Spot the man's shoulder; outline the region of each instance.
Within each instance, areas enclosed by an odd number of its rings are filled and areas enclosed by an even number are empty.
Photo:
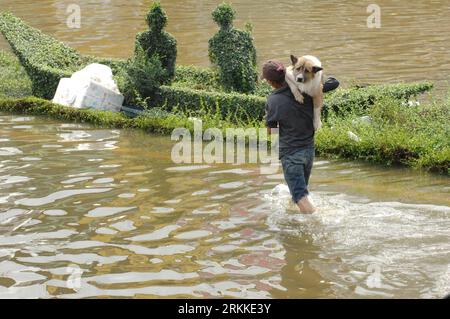
[[[274,102],[278,99],[277,95],[275,93],[271,93],[267,98],[267,100],[268,104],[272,104]]]
[[[271,102],[282,101],[289,98],[290,89],[285,87],[286,88],[283,88],[276,90],[269,95],[267,99],[267,100]]]
[[[307,105],[312,103],[312,99],[309,95],[305,94],[303,94],[304,99],[304,103],[300,104],[295,98],[293,94],[289,88],[286,89],[281,92],[274,93],[268,97],[268,102],[277,104],[282,105],[287,105],[291,106],[293,105],[298,106],[303,105]]]

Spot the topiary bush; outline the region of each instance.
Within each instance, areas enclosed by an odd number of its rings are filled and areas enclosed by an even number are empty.
[[[235,91],[243,93],[251,93],[255,90],[257,81],[256,58],[256,49],[253,43],[253,39],[249,28],[244,31],[233,28],[233,21],[235,17],[235,13],[231,5],[222,2],[212,13],[213,20],[219,25],[220,29],[209,41],[209,57],[212,63],[218,66],[220,81],[226,91]]]
[[[146,18],[146,20],[150,30],[138,34],[136,38],[136,52],[143,50],[146,54],[149,61],[152,60],[155,55],[159,57],[162,65],[166,71],[166,75],[163,81],[167,83],[171,81],[175,74],[175,69],[177,53],[177,41],[172,35],[164,30],[167,23],[167,16],[165,12],[162,8],[159,2],[154,2],[151,7]]]
[[[125,105],[135,105],[143,108],[147,108],[149,102],[161,84],[163,79],[167,77],[167,72],[163,67],[160,60],[157,55],[153,55],[150,60],[143,50],[138,48],[134,57],[128,60],[127,64],[119,72],[115,78],[118,84],[119,90],[123,94],[125,99],[124,102]]]

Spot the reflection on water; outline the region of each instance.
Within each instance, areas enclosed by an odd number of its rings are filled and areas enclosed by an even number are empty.
[[[337,75],[342,81],[353,80],[364,83],[380,82],[432,80],[444,86],[450,72],[450,61],[447,56],[450,49],[448,17],[450,13],[450,6],[448,0],[422,1],[402,1],[380,0],[376,2],[381,7],[381,29],[367,29],[367,7],[371,2],[359,0],[344,0],[315,1],[297,0],[283,1],[261,0],[257,1],[233,0],[233,5],[238,12],[236,25],[242,28],[247,20],[254,24],[254,35],[260,62],[270,58],[277,58],[287,62],[290,54],[317,54],[324,63],[327,73]],[[66,24],[67,16],[66,10],[73,0],[42,0],[38,1],[22,0],[0,0],[1,10],[10,10],[34,26],[39,28],[78,49],[83,53],[109,57],[127,57],[132,54],[135,34],[147,28],[144,17],[151,0],[77,1],[81,8],[81,29],[69,29]],[[209,14],[221,0],[161,0],[169,16],[168,30],[174,34],[178,41],[178,62],[182,64],[208,65],[207,47],[208,41],[217,29]],[[0,49],[9,46],[0,38]]]
[[[170,162],[171,140],[167,137],[157,137],[138,132],[97,129],[84,125],[69,125],[40,118],[0,115],[0,297],[74,298],[115,296],[126,297],[237,297],[247,298],[352,297],[441,297],[450,290],[450,233],[449,178],[401,169],[379,167],[353,162],[317,160],[312,179],[313,199],[321,210],[316,215],[304,216],[295,213],[281,174],[260,175],[258,167],[225,165],[177,166]],[[71,280],[78,274],[77,285]]]

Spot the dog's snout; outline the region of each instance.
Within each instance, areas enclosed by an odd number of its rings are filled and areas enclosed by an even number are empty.
[[[304,82],[304,78],[302,76],[298,76],[297,78],[297,82],[302,83]]]

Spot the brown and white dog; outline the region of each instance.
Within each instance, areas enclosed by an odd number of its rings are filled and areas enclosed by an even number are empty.
[[[323,104],[323,69],[320,60],[316,57],[309,55],[299,57],[291,56],[292,65],[286,69],[286,81],[290,88],[296,100],[301,104],[304,102],[303,93],[307,94],[313,98],[314,108],[314,129],[317,130],[321,128],[321,111]]]

